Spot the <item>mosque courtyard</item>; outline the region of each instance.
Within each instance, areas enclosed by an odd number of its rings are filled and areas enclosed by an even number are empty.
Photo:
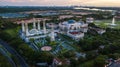
[[[50,52],[52,54],[56,56],[59,56],[67,52],[72,51],[77,55],[81,54],[78,52],[79,48],[73,43],[76,41],[75,38],[71,38],[70,36],[65,35],[60,32],[58,28],[54,28],[57,27],[56,25],[54,26],[55,25],[50,23],[49,25],[52,25],[48,27],[47,25],[47,28],[44,21],[43,23],[37,22],[33,22],[35,21],[32,22],[33,26],[32,25],[33,29],[30,30],[30,27],[27,25],[31,22],[27,23],[23,22],[22,25],[22,33],[20,30],[20,36],[33,50],[38,51],[42,51],[40,52],[45,51]],[[75,21],[69,21],[72,22],[73,25]],[[43,24],[42,26],[41,28],[41,24]],[[77,32],[77,31],[75,28],[76,32]]]
[[[78,47],[80,45],[77,45],[77,41],[82,40],[85,36],[86,38],[86,33],[91,29],[97,32],[98,35],[101,35],[105,33],[106,32],[106,28],[112,24],[112,23],[116,21],[114,20],[114,18],[112,22],[108,21],[109,22],[105,21],[106,22],[105,24],[102,20],[98,22],[99,21],[93,21],[93,19],[92,18],[88,18],[86,23],[82,21],[69,20],[67,21],[61,22],[57,24],[51,23],[46,23],[45,20],[47,19],[42,19],[42,20],[38,18],[34,18],[31,20],[27,20],[20,22],[21,26],[20,36],[23,41],[28,44],[30,48],[31,47],[34,51],[43,52],[48,52],[54,56],[57,57],[65,57],[62,55],[69,53],[67,52],[71,52],[75,54],[75,58],[77,59],[81,57],[86,57],[86,53],[80,50],[82,48]],[[98,28],[90,27],[89,28],[88,24],[92,23],[99,27]],[[113,27],[118,28],[117,25],[119,26],[119,24],[117,22],[113,24],[115,24],[115,26],[110,26]],[[98,25],[102,25],[100,26]]]

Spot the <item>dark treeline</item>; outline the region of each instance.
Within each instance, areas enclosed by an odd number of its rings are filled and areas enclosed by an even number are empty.
[[[16,6],[3,6],[5,7],[0,7],[0,13],[4,13],[7,12],[5,13],[10,12],[8,13],[13,12],[17,12],[30,11],[43,10],[67,10],[65,9],[69,10],[73,8],[71,7],[46,7],[32,6],[24,6],[22,7],[18,6],[20,7]]]
[[[75,7],[73,6],[69,6],[71,7],[65,6],[1,6],[0,9],[0,13],[11,12],[20,12],[27,11],[31,11],[36,10],[34,11],[39,10],[71,10]],[[118,10],[119,12],[120,8],[120,7],[87,7],[90,8],[95,8],[109,10],[107,9],[112,10]]]

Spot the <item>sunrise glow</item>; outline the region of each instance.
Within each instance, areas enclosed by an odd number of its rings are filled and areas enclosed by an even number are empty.
[[[75,5],[79,5],[94,6],[115,6],[119,7],[120,5],[120,0],[1,0],[0,2],[0,6],[10,5],[11,6],[66,6]]]

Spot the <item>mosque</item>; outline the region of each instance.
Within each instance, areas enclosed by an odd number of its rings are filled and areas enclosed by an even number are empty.
[[[39,19],[39,18],[36,18],[37,19],[34,18],[30,20],[25,20],[25,21],[22,21],[18,23],[21,23],[22,26],[21,35],[20,35],[23,40],[25,40],[26,42],[29,42],[29,40],[32,38],[32,39],[44,38],[48,36],[51,38],[52,41],[54,41],[55,40],[55,37],[54,36],[55,34],[54,34],[53,28],[50,29],[46,29],[46,23],[45,22],[47,19]],[[32,29],[30,29],[29,24],[32,24]],[[41,23],[43,24],[41,25]],[[42,27],[43,26],[43,27]]]
[[[88,30],[88,24],[93,22],[93,19],[91,18],[86,19],[88,20],[88,19],[91,21],[86,23],[82,21],[78,21],[78,22],[74,20],[70,20],[58,23],[59,24],[51,23],[45,23],[46,19],[47,20],[49,19],[38,18],[34,18],[30,20],[26,20],[19,22],[22,26],[22,28],[21,35],[20,35],[22,39],[26,41],[27,42],[29,42],[31,38],[32,39],[37,39],[41,38],[50,37],[51,39],[51,41],[55,41],[55,37],[57,36],[57,32],[58,33],[64,34],[70,37],[75,40],[78,40],[84,37],[84,35]],[[32,24],[32,29],[30,29],[29,24]]]
[[[85,23],[81,21],[77,22],[74,20],[70,20],[68,21],[67,21],[59,23],[59,26],[61,33],[66,34],[76,40],[80,39],[84,37],[84,33],[87,32],[88,28],[88,24]]]

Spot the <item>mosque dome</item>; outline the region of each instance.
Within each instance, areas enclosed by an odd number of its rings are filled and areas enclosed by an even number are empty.
[[[31,34],[37,34],[38,32],[38,30],[34,29],[33,29],[28,32]]]
[[[69,20],[68,23],[71,24],[77,22],[74,20]]]

